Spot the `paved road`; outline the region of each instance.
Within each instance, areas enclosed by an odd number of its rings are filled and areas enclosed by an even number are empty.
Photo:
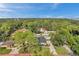
[[[54,47],[51,42],[52,41],[47,41],[47,44],[49,45],[50,53],[51,51],[52,55],[56,55],[54,56],[58,55]]]
[[[66,45],[63,45],[63,46],[69,53],[69,55],[73,55],[73,51]]]

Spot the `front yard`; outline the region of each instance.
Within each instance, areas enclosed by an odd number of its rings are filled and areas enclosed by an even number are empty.
[[[0,54],[9,54],[11,51],[11,49],[6,49],[6,47],[0,47]]]

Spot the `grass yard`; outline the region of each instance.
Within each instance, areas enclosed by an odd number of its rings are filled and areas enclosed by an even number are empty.
[[[6,49],[6,47],[0,47],[0,54],[9,54],[11,50],[12,49]]]
[[[39,52],[39,48],[34,48],[31,50],[30,50],[29,54],[30,53],[34,56],[50,56],[51,54],[49,48],[45,47],[41,47],[41,50]],[[23,49],[22,49],[18,52],[21,53],[23,52]]]
[[[42,47],[41,51],[38,52],[38,56],[51,56],[51,54],[49,48],[45,47]]]
[[[68,51],[63,47],[56,47],[56,52],[59,54],[57,55],[64,56],[68,55]]]

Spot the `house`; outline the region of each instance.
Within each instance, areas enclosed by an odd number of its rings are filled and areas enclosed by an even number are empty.
[[[14,42],[11,40],[7,40],[9,41],[5,41],[1,47],[5,47],[10,48],[14,46]]]
[[[37,29],[41,32],[43,32],[47,31],[46,28],[39,28]]]
[[[56,31],[46,31],[41,35],[44,36],[45,39],[49,40],[51,37],[49,36],[51,32],[52,33],[56,33]]]
[[[40,45],[44,46],[42,45],[46,45],[46,40],[43,36],[39,36],[41,37],[38,37],[38,40],[40,44]]]
[[[46,45],[47,44],[46,41],[50,40],[51,37],[49,36],[51,32],[52,33],[56,33],[56,31],[49,31],[45,28],[39,28],[39,31],[43,33],[41,34],[36,34],[36,38],[37,37],[40,44],[42,45]]]
[[[40,32],[42,32],[47,35],[50,33],[56,33],[56,31],[49,31],[45,28],[38,28]]]

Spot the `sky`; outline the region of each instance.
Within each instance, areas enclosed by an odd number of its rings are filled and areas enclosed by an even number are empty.
[[[79,18],[79,3],[0,3],[0,18]]]

